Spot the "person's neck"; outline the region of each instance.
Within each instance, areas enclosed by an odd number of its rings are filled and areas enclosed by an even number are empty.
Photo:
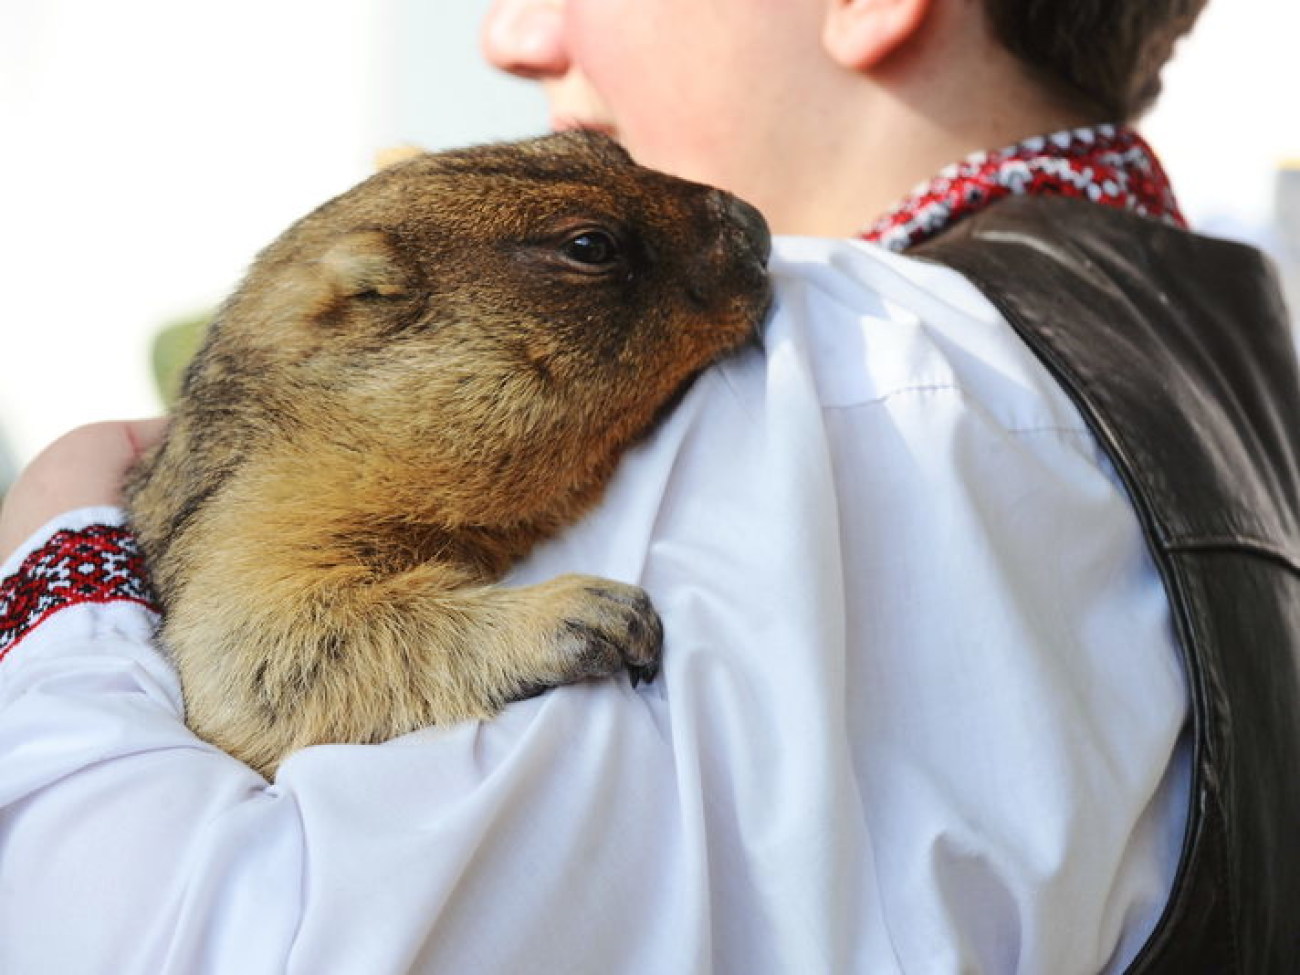
[[[846,236],[859,231],[945,167],[978,152],[1004,148],[1034,136],[1109,121],[1059,97],[1025,74],[1004,50],[991,44],[945,43],[942,28],[841,91],[839,124],[824,125],[822,144],[814,150],[817,164],[808,171],[806,192],[783,195],[789,211],[773,214],[773,225],[782,233]]]
[[[1048,106],[1042,106],[1042,110],[1027,110],[1023,104],[1019,107],[988,105],[967,117],[946,119],[911,112],[906,105],[898,104],[889,125],[879,128],[881,136],[870,151],[874,160],[870,179],[863,181],[855,202],[854,226],[840,226],[839,233],[850,233],[884,213],[920,184],[930,180],[944,167],[962,160],[974,153],[1011,146],[1031,137],[1097,123],[1098,119]],[[906,151],[890,151],[891,146],[907,146]]]

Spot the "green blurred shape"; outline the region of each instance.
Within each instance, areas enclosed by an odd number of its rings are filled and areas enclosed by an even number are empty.
[[[171,408],[178,394],[184,370],[197,351],[212,317],[212,312],[203,312],[177,319],[165,325],[153,340],[151,357],[155,384],[164,405],[167,409]]]

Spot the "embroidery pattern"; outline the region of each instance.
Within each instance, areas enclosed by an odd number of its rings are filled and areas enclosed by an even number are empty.
[[[921,186],[862,233],[861,238],[899,252],[930,239],[954,223],[1009,195],[1056,195],[1084,199],[1186,227],[1186,223],[1178,207],[1167,176],[1150,146],[1132,128],[1102,125],[1036,137],[998,151],[976,154],[941,171],[932,181]]]
[[[0,581],[0,660],[22,638],[53,612],[80,603],[104,603],[123,600],[135,602],[158,611],[148,587],[142,553],[128,529],[99,524],[76,531],[62,530],[27,556],[14,574]]]

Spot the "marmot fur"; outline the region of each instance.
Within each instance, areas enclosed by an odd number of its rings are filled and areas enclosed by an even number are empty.
[[[643,169],[604,136],[572,134],[421,156],[385,170],[305,217],[262,252],[217,317],[185,377],[166,440],[139,464],[128,485],[128,508],[165,615],[160,637],[178,669],[193,731],[270,776],[292,750],[319,742],[376,742],[431,724],[492,716],[506,703],[549,686],[629,669],[635,679],[657,673],[661,638],[659,619],[640,588],[576,574],[522,589],[492,585],[511,564],[595,502],[623,453],[706,365],[754,336],[771,297],[765,270],[769,233],[757,211],[726,193]]]

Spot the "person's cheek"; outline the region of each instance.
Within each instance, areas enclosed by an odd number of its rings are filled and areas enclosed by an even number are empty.
[[[638,91],[651,91],[657,86],[657,75],[648,55],[653,51],[655,34],[643,11],[635,5],[612,0],[570,0],[567,6],[564,27],[564,43],[576,71],[583,75],[593,92],[609,111],[617,113],[623,103],[635,104]]]

